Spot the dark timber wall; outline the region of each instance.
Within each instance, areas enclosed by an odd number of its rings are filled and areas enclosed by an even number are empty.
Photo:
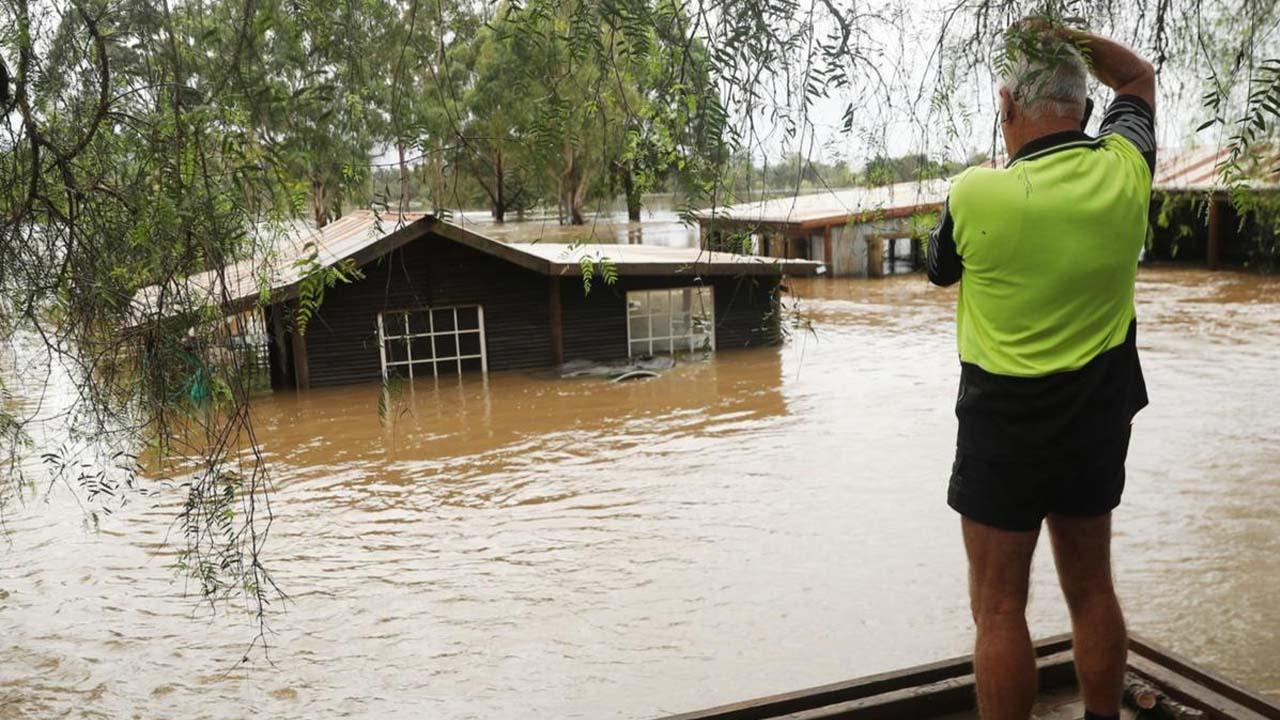
[[[589,296],[584,297],[581,277],[561,278],[561,288],[565,360],[585,359],[604,360],[628,357],[625,291],[696,285],[693,278],[664,276],[627,276],[623,268],[618,282],[610,287],[596,280]],[[775,308],[779,278],[775,276],[718,276],[703,278],[703,282],[714,287],[717,351],[776,342],[779,336],[779,318]]]
[[[483,306],[489,370],[532,368],[551,364],[547,280],[536,273],[437,236],[428,235],[363,266],[364,279],[329,289],[316,317],[311,321],[305,336],[312,387],[381,379],[381,370],[376,318],[380,311],[426,307],[477,304]]]
[[[606,285],[597,279],[589,296],[584,296],[581,277],[551,278],[431,234],[362,266],[364,278],[328,289],[320,309],[309,325],[304,339],[310,387],[380,380],[381,370],[377,330],[378,312],[434,306],[483,305],[488,368],[492,371],[546,367],[553,364],[550,301],[552,282],[560,284],[564,359],[614,359],[627,357],[626,290],[694,285],[692,277],[627,276],[624,267],[615,286]],[[715,289],[717,351],[774,342],[778,339],[777,288],[780,279],[775,276],[705,278]],[[270,354],[274,387],[293,385],[296,347],[291,336],[277,342],[274,315],[292,316],[277,304],[266,313],[267,327],[273,335]]]

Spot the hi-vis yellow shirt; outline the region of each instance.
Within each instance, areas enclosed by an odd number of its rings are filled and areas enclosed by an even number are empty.
[[[1002,169],[974,167],[954,179],[944,215],[930,242],[929,276],[937,285],[961,281],[957,310],[957,341],[961,360],[998,375],[1030,378],[1079,369],[1101,354],[1122,344],[1134,319],[1134,288],[1139,254],[1146,240],[1155,148],[1151,111],[1141,100],[1119,97],[1107,112],[1101,137],[1093,138],[1081,132],[1058,133],[1029,143]]]

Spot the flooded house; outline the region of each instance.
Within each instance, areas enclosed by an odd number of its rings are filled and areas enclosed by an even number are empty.
[[[913,267],[919,261],[920,249],[914,238],[929,227],[946,197],[949,181],[937,179],[921,183],[907,182],[875,187],[862,187],[770,199],[703,211],[699,222],[703,247],[728,250],[746,250],[770,257],[786,259],[808,259],[824,263],[831,277],[877,277]]]
[[[739,204],[703,211],[699,222],[702,247],[720,250],[745,251],[782,259],[810,259],[826,264],[829,277],[879,277],[920,267],[922,247],[919,241],[933,224],[947,196],[949,180],[932,180],[827,191]],[[1237,191],[1249,194],[1265,212],[1269,198],[1271,215],[1241,217],[1231,198],[1232,191],[1221,182],[1219,164],[1227,158],[1226,150],[1216,148],[1161,149],[1153,183],[1150,240],[1144,260],[1204,263],[1210,267],[1247,265],[1263,251],[1259,244],[1276,243],[1273,216],[1280,211],[1280,183],[1276,182],[1274,157],[1257,152],[1241,161],[1248,180]]]
[[[1221,165],[1229,160],[1228,150],[1212,147],[1192,148],[1159,156],[1153,191],[1151,221],[1152,235],[1144,259],[1157,262],[1202,262],[1210,268],[1251,266],[1274,263],[1280,250],[1280,240],[1277,236],[1277,219],[1280,215],[1280,186],[1276,170],[1278,158],[1274,147],[1257,146],[1238,160],[1240,183],[1230,188],[1221,179]]]
[[[823,270],[821,263],[658,246],[539,243],[505,243],[430,215],[380,217],[369,211],[355,211],[319,230],[303,230],[283,243],[265,278],[261,260],[244,262],[187,279],[180,291],[217,299],[228,315],[246,317],[260,327],[272,388],[305,388],[399,378],[407,379],[554,367],[575,360],[599,361],[728,349],[775,343],[781,339],[780,295],[784,275],[814,275]],[[306,275],[340,263],[359,272],[325,290],[324,299],[301,333],[294,321]],[[153,286],[140,292],[137,305],[154,313],[161,288]],[[263,285],[271,289],[263,303]]]

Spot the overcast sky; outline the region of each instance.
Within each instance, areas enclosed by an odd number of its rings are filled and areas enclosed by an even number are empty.
[[[876,27],[879,57],[875,65],[881,75],[892,78],[896,87],[890,98],[862,95],[855,91],[842,90],[812,106],[808,116],[814,134],[805,136],[803,155],[828,160],[844,159],[858,166],[881,151],[894,155],[923,152],[935,158],[962,161],[976,153],[1002,152],[996,131],[994,98],[997,82],[988,69],[962,79],[945,113],[929,105],[932,84],[922,85],[934,65],[929,64],[943,24],[942,7],[954,4],[917,0],[891,0],[885,5],[903,10],[899,22]],[[1200,79],[1167,66],[1161,76],[1157,103],[1158,138],[1163,148],[1222,143],[1224,132],[1220,126],[1193,135],[1193,129],[1210,116],[1200,103]],[[788,151],[796,151],[797,139],[788,137],[763,113],[757,115],[760,136],[753,155],[775,158]],[[1090,129],[1095,131],[1112,92],[1094,81],[1089,92],[1095,103]],[[840,128],[845,109],[851,101],[858,107],[852,132]],[[1091,26],[1102,28],[1116,23],[1123,26],[1123,20],[1091,19]],[[819,32],[834,27],[834,22],[827,18],[818,20]]]

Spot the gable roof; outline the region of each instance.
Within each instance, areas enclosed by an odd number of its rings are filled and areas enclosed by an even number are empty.
[[[817,275],[826,269],[821,263],[804,260],[789,260],[683,248],[637,245],[539,243],[504,243],[425,213],[379,215],[366,209],[350,213],[318,230],[301,226],[278,240],[270,250],[221,268],[143,288],[135,294],[132,304],[137,323],[204,306],[219,306],[234,314],[252,306],[267,292],[272,304],[295,297],[304,278],[316,265],[306,261],[314,251],[317,264],[328,267],[348,259],[360,267],[410,242],[433,236],[458,243],[546,276],[581,276],[582,261],[611,260],[620,274],[685,276],[726,275]]]

